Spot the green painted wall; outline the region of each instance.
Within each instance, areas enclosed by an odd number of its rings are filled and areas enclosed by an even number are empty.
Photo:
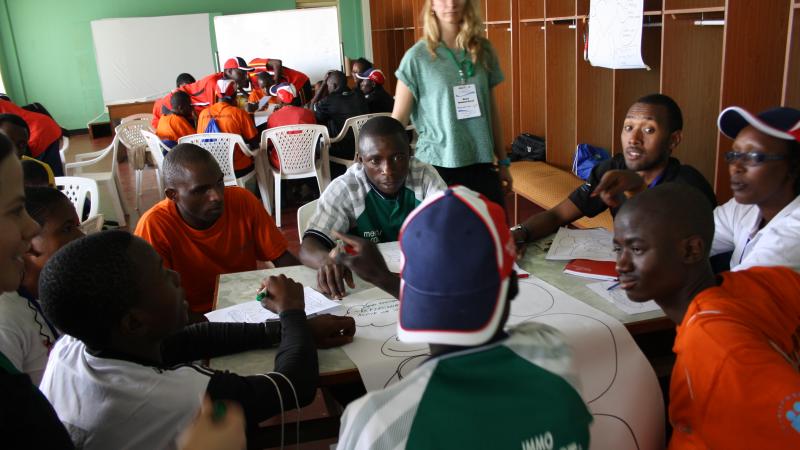
[[[86,128],[86,123],[104,111],[104,106],[95,61],[90,21],[104,18],[139,17],[199,13],[235,14],[295,8],[295,0],[35,0],[0,0],[0,65],[7,93],[19,104],[38,102],[44,104],[62,126],[69,129]],[[350,56],[363,54],[364,44],[360,0],[340,0],[340,15],[345,54]]]

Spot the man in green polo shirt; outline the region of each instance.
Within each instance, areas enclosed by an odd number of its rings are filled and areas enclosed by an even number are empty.
[[[390,117],[379,116],[367,121],[361,129],[358,144],[359,162],[350,167],[344,175],[335,179],[322,194],[303,238],[299,257],[303,264],[318,270],[318,283],[320,291],[335,298],[342,298],[345,294],[345,283],[354,288],[351,271],[335,261],[335,243],[333,232],[356,235],[376,243],[396,241],[401,227],[407,215],[427,197],[446,188],[445,184],[433,167],[411,157],[408,137],[404,128],[398,121]]]

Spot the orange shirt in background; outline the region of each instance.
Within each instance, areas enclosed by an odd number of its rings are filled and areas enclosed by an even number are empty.
[[[197,133],[204,133],[211,118],[215,118],[221,132],[241,135],[247,143],[252,140],[257,136],[257,132],[252,116],[241,109],[223,102],[218,102],[201,112],[197,122]],[[240,171],[249,168],[253,163],[252,158],[246,155],[237,147],[234,156],[234,170]]]
[[[168,114],[160,118],[156,130],[156,135],[162,140],[173,141],[177,142],[182,137],[196,133],[196,130],[190,122],[185,117],[175,114]]]
[[[197,114],[211,105],[217,100],[217,91],[218,93],[217,81],[224,77],[224,72],[219,72],[207,76],[193,83],[184,85],[174,90],[160,99],[156,100],[152,111],[154,118],[151,125],[156,128],[161,116],[165,115],[171,106],[171,99],[172,93],[176,90],[181,90],[190,95],[192,104]]]
[[[724,273],[722,285],[704,290],[693,299],[677,332],[674,350],[677,356],[671,379],[669,414],[674,431],[669,446],[670,450],[697,449],[761,449],[800,448],[800,306],[800,275],[785,267],[759,268],[742,271]]]
[[[162,257],[165,266],[178,272],[191,310],[200,313],[209,312],[213,305],[217,274],[256,270],[256,261],[273,261],[287,251],[287,241],[254,195],[245,189],[237,187],[226,187],[224,193],[224,213],[211,228],[204,230],[193,229],[182,219],[173,201],[166,199],[159,202],[142,216],[134,233],[148,241]]]
[[[45,114],[29,111],[9,101],[0,99],[0,113],[14,114],[22,118],[28,125],[30,132],[28,143],[31,155],[35,158],[42,154],[51,145],[62,137],[62,131],[60,126],[50,117]]]

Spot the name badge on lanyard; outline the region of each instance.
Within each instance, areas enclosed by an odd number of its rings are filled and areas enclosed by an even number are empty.
[[[453,87],[455,106],[458,121],[459,120],[467,119],[481,116],[481,112],[475,84],[462,84]]]

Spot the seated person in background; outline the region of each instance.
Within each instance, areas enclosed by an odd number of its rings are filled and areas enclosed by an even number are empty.
[[[322,88],[317,93],[312,101],[318,123],[327,125],[331,139],[336,137],[342,129],[345,121],[349,118],[369,113],[369,108],[363,96],[347,88],[346,77],[343,72],[334,70],[327,73]],[[349,133],[341,142],[331,145],[330,154],[337,157],[348,159],[355,157],[355,144],[353,134]]]
[[[390,273],[373,243],[364,239],[342,236],[358,252],[353,256],[342,254],[339,258],[361,276],[400,299],[397,339],[402,342],[430,344],[431,357],[400,381],[380,391],[371,392],[349,404],[342,416],[338,449],[417,448],[461,449],[521,448],[588,449],[591,416],[580,395],[570,350],[561,333],[547,325],[531,321],[504,332],[512,301],[518,292],[516,273],[512,269],[515,251],[502,208],[463,186],[456,186],[425,200],[404,224],[400,239],[405,262],[401,279]],[[545,441],[548,446],[533,444]]]
[[[350,271],[335,260],[331,252],[336,245],[334,233],[350,233],[377,243],[397,240],[401,226],[408,215],[426,198],[446,188],[445,184],[434,168],[413,158],[410,154],[408,138],[404,128],[397,120],[387,116],[372,118],[362,126],[359,141],[359,163],[353,165],[340,177],[334,179],[321,195],[315,213],[310,219],[301,244],[300,259],[305,265],[318,270],[319,290],[338,299],[345,295],[345,282],[354,287]]]
[[[162,257],[164,266],[179,273],[192,315],[192,321],[204,320],[202,314],[211,311],[217,274],[256,270],[256,261],[272,261],[277,267],[300,264],[287,249],[287,241],[254,195],[243,188],[224,186],[222,173],[216,161],[209,152],[193,144],[179,144],[168,153],[164,161],[163,172],[166,198],[143,214],[136,227],[135,234],[148,241]]]
[[[274,103],[272,96],[269,98],[263,106],[259,106],[263,98],[266,97],[271,85],[273,85],[272,78],[267,72],[258,72],[252,77],[255,80],[251,82],[251,90],[248,97],[248,111],[253,112],[265,109],[269,104]]]
[[[43,162],[50,166],[55,176],[64,176],[59,150],[61,145],[62,129],[54,119],[44,114],[28,111],[9,101],[0,100],[0,114],[7,114],[19,116],[25,122],[28,136],[25,146],[21,147],[18,142],[14,144],[26,155]]]
[[[176,89],[186,92],[191,98],[191,104],[195,109],[195,113],[198,114],[216,101],[219,94],[218,81],[223,80],[231,80],[235,82],[239,90],[246,88],[249,84],[247,73],[253,70],[245,62],[243,58],[239,57],[235,57],[227,60],[223,66],[223,71],[209,75],[195,82],[181,86]],[[170,108],[171,103],[170,99],[172,94],[171,92],[161,99],[154,102],[153,113],[154,118],[151,123],[154,129],[157,128],[158,122],[161,116],[167,114]]]
[[[391,113],[394,106],[394,99],[383,87],[385,80],[383,72],[378,69],[369,69],[364,72],[355,75],[359,82],[358,86],[368,105],[370,113]]]
[[[217,103],[202,111],[197,121],[196,133],[203,133],[208,132],[210,120],[214,119],[220,132],[241,135],[245,142],[252,148],[256,148],[260,145],[259,138],[252,116],[236,106],[236,84],[230,80],[220,80],[218,89],[219,95]],[[237,178],[253,170],[253,159],[237,147],[234,156],[234,168]]]
[[[29,163],[23,164],[23,170],[27,169],[32,175],[33,171],[40,172],[40,171],[31,167],[31,163],[39,165],[46,172],[47,178],[47,185],[55,186],[55,176],[51,167],[46,163],[37,159],[28,156],[30,152],[28,146],[30,130],[27,124],[23,118],[14,114],[0,114],[0,134],[4,134],[13,142],[17,152],[17,156],[23,161],[29,161]]]
[[[317,124],[315,114],[310,110],[293,104],[297,94],[295,87],[289,83],[274,84],[269,90],[269,95],[279,100],[281,106],[270,115],[267,121],[267,129],[281,126],[307,124]],[[276,151],[270,148],[269,153],[270,162],[277,171],[280,167],[280,162]]]
[[[187,73],[182,73],[177,76],[176,81],[176,87],[179,88],[185,85],[191,84],[196,82],[196,80],[191,74]]]
[[[372,62],[363,57],[360,57],[356,59],[351,61],[351,75],[354,82],[354,88],[358,89],[360,79],[356,75],[366,72],[368,70],[373,68]]]
[[[291,83],[295,88],[298,94],[293,104],[296,106],[302,106],[310,101],[312,94],[310,79],[306,74],[283,65],[282,60],[273,58],[255,58],[248,63],[248,66],[253,68],[256,73],[263,72],[268,75],[266,86],[262,87],[265,93],[274,84],[280,84],[286,82]]]
[[[788,266],[800,272],[800,181],[800,110],[789,108],[775,108],[755,116],[738,107],[729,107],[719,115],[719,128],[722,133],[734,140],[731,151],[726,154],[733,193],[733,198],[714,210],[715,233],[711,251],[712,256],[721,253],[732,252],[730,267],[734,271],[756,266]]]
[[[625,197],[666,182],[675,182],[688,184],[700,190],[712,206],[716,206],[716,197],[707,180],[695,169],[670,156],[681,141],[683,122],[681,110],[671,97],[660,94],[651,94],[637,100],[628,110],[620,136],[623,152],[595,166],[586,184],[579,187],[567,198],[550,210],[531,216],[511,230],[518,247],[556,232],[559,227],[567,225],[583,217],[594,217],[610,207],[613,216]]]
[[[48,170],[49,166],[42,162],[31,158],[23,158],[21,162],[23,173],[23,181],[25,187],[55,187],[52,172]]]
[[[168,114],[164,115],[159,119],[156,134],[167,147],[171,148],[175,146],[180,138],[197,132],[194,123],[194,111],[191,105],[191,99],[189,95],[182,91],[176,91],[171,98],[171,109]]]
[[[91,235],[67,245],[50,260],[41,274],[40,291],[42,306],[57,328],[65,333],[53,349],[40,388],[51,403],[78,448],[88,449],[137,448],[158,449],[175,448],[177,434],[197,415],[204,393],[214,400],[231,400],[242,404],[248,427],[256,427],[258,423],[282,411],[309,404],[314,396],[318,374],[316,348],[305,316],[302,286],[285,277],[271,277],[263,282],[269,294],[264,302],[280,316],[280,323],[205,323],[187,327],[187,306],[178,274],[162,266],[161,258],[146,242],[124,231],[108,231]],[[246,377],[194,365],[191,361],[279,345],[274,372]]]
[[[21,284],[16,294],[6,293],[0,304],[0,349],[18,369],[30,376],[32,382],[36,385],[41,381],[50,351],[59,336],[58,331],[44,315],[39,304],[38,280],[42,268],[55,252],[68,243],[83,236],[79,228],[80,223],[72,203],[62,192],[50,187],[25,188],[25,210],[39,225],[39,231],[31,240],[30,247],[23,256],[24,269]]]
[[[614,245],[616,249],[620,286],[634,302],[654,299],[678,328],[674,346],[676,357],[670,384],[669,419],[674,428],[669,449],[800,448],[800,289],[800,275],[785,267],[757,268],[714,275],[708,258],[714,233],[714,219],[710,205],[700,192],[685,185],[670,183],[644,192],[627,201],[615,219]]]

